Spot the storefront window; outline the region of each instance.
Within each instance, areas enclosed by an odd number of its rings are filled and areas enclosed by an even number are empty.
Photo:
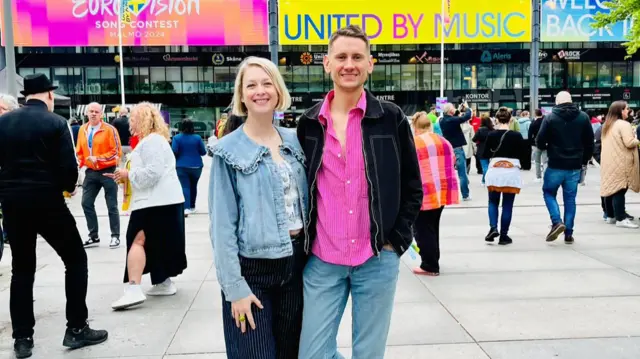
[[[182,93],[198,93],[198,67],[182,67]]]
[[[461,71],[462,73],[462,65],[460,64],[452,64],[447,66],[451,66],[452,82],[452,89],[457,90],[462,88],[461,80],[462,76]]]
[[[633,86],[636,87],[640,87],[640,61],[637,61],[633,62]]]
[[[31,74],[34,74],[34,68],[19,68],[18,70],[18,74],[22,77],[24,77]]]
[[[83,69],[80,67],[75,67],[68,70],[69,80],[69,85],[71,90],[73,94],[85,94],[85,83],[83,73]]]
[[[381,65],[379,66],[375,66],[372,74],[370,78],[370,83],[371,83],[370,87],[372,92],[381,91],[386,91],[386,65]]]
[[[233,87],[235,78],[230,71],[230,67],[225,66],[223,67],[213,67],[214,72],[214,76],[213,80],[214,88],[216,93],[230,93],[233,91]]]
[[[632,72],[631,63],[625,62],[612,62],[613,87],[624,87],[632,85]]]
[[[539,75],[540,73],[539,82],[539,87],[542,88],[548,88],[552,86],[552,82],[551,71],[552,63],[548,62],[549,63],[540,63],[539,66]]]
[[[417,90],[430,90],[431,76],[431,64],[418,64],[416,66]]]
[[[523,64],[508,64],[507,88],[519,89],[523,89],[523,82],[522,78],[523,76]]]
[[[53,70],[52,83],[59,87],[56,92],[66,95],[70,93],[70,90],[68,86],[68,69],[65,67],[61,68],[54,68]]]
[[[151,93],[156,94],[167,93],[168,85],[166,79],[165,67],[150,67],[150,73]]]
[[[612,62],[598,62],[598,87],[612,87]]]
[[[491,81],[490,85],[492,89],[503,89],[507,88],[507,64],[492,64],[492,74]]]
[[[333,89],[333,81],[330,74],[326,72],[324,72],[324,92],[327,92]]]
[[[491,88],[492,76],[492,66],[489,64],[478,64],[477,67],[477,89],[487,89]]]
[[[182,89],[181,68],[179,67],[166,67],[167,93],[183,93]]]
[[[477,86],[477,69],[476,65],[469,64],[465,64],[461,66],[461,71],[462,79],[461,84],[462,89],[475,89]]]
[[[290,88],[291,92],[309,92],[309,87],[308,66],[293,66],[292,86]]]
[[[528,64],[524,64],[523,67],[523,78],[524,88],[529,88],[530,86],[530,65]]]
[[[136,70],[138,71],[134,70],[134,75],[137,75],[138,80],[136,84],[137,88],[137,93],[146,94],[150,93],[151,89],[151,85],[150,72],[149,67],[140,67]]]
[[[119,93],[119,85],[118,74],[115,67],[101,67],[100,72],[101,70],[101,89],[103,94],[114,94]]]
[[[290,89],[292,85],[292,76],[291,72],[290,67],[284,66],[279,66],[279,69],[284,81],[287,88]]]
[[[416,65],[401,65],[401,91],[416,91]]]
[[[100,77],[100,67],[85,67],[86,81],[86,94],[101,94]]]
[[[388,81],[387,91],[401,91],[401,65],[387,65],[387,83]]]
[[[124,82],[125,92],[128,93],[135,93],[136,91],[136,77],[134,74],[134,68],[126,67],[124,69]]]
[[[214,72],[213,67],[209,66],[204,67],[198,67],[199,76],[198,76],[201,82],[199,84],[199,93],[214,93]]]
[[[564,72],[564,67],[563,63],[553,63],[552,68],[552,72],[551,76],[552,82],[552,86],[555,88],[564,88],[564,78],[563,80]]]
[[[593,62],[584,62],[582,65],[582,74],[583,74],[581,87],[588,88],[593,88],[597,87],[597,63]]]
[[[434,90],[439,90],[440,88],[440,76],[441,66],[438,64],[434,64],[432,65],[431,66],[431,89]]]
[[[568,62],[568,84],[569,88],[578,88],[582,86],[582,63],[576,62]]]
[[[324,67],[315,65],[317,66],[309,66],[308,70],[309,74],[309,92],[324,92],[323,81],[324,77],[323,79]]]

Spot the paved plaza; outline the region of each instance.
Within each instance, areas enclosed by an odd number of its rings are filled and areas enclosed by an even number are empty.
[[[473,201],[445,209],[441,226],[441,276],[436,278],[415,277],[410,270],[418,261],[407,254],[403,257],[386,359],[528,359],[638,359],[640,355],[640,231],[617,228],[602,222],[599,195],[599,174],[597,169],[590,169],[587,186],[579,188],[576,244],[567,247],[561,239],[549,245],[544,240],[550,224],[541,194],[541,185],[533,182],[533,172],[525,172],[526,188],[517,198],[511,235],[515,243],[506,247],[485,244],[483,238],[488,229],[485,190],[479,186],[480,176],[471,174]],[[61,346],[65,325],[64,268],[58,257],[43,240],[39,239],[37,271],[34,291],[36,318],[34,358],[226,359],[221,321],[221,298],[213,264],[206,211],[208,175],[208,161],[200,184],[199,213],[187,218],[187,242],[188,270],[176,280],[179,292],[173,297],[152,297],[140,308],[114,313],[109,305],[121,295],[125,248],[108,249],[108,220],[102,196],[97,201],[103,242],[101,247],[88,249],[89,267],[88,303],[92,327],[109,329],[110,338],[105,344],[70,352]],[[13,358],[9,310],[10,253],[7,249],[0,268],[0,358]],[[347,307],[338,338],[341,353],[350,356],[350,311]],[[78,195],[69,202],[84,238],[87,232]],[[640,196],[630,192],[628,210],[633,215],[640,215]],[[122,216],[122,234],[126,231],[128,217]],[[150,286],[149,279],[145,278],[144,286]]]

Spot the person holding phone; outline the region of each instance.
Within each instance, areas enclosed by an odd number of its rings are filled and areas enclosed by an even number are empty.
[[[461,190],[463,201],[467,201],[471,200],[467,170],[467,162],[464,147],[468,144],[461,126],[463,124],[471,119],[472,112],[465,99],[458,108],[460,115],[456,117],[456,107],[451,103],[444,104],[443,117],[440,122],[440,126],[442,130],[443,137],[449,141],[453,147],[456,158],[456,168],[460,181]]]

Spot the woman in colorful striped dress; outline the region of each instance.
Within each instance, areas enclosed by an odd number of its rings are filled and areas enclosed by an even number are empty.
[[[443,137],[434,133],[432,123],[423,111],[414,115],[412,119],[415,130],[415,144],[421,173],[422,185],[424,195],[421,210],[415,223],[415,238],[418,245],[421,258],[421,265],[413,270],[414,274],[433,276],[438,276],[440,271],[439,264],[440,253],[439,244],[439,227],[441,215],[445,206],[459,203],[459,190],[457,173],[455,167],[455,157],[452,145]]]

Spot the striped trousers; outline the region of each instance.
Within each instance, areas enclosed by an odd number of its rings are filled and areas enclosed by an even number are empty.
[[[304,236],[298,236],[293,241],[293,256],[279,259],[252,259],[240,257],[241,272],[255,296],[261,301],[264,309],[259,309],[253,305],[252,312],[257,329],[252,330],[247,322],[247,331],[243,334],[236,325],[231,312],[231,305],[222,293],[223,309],[223,325],[226,349],[228,359],[297,359],[299,346],[302,321],[303,299],[302,274],[307,258],[304,252]]]

